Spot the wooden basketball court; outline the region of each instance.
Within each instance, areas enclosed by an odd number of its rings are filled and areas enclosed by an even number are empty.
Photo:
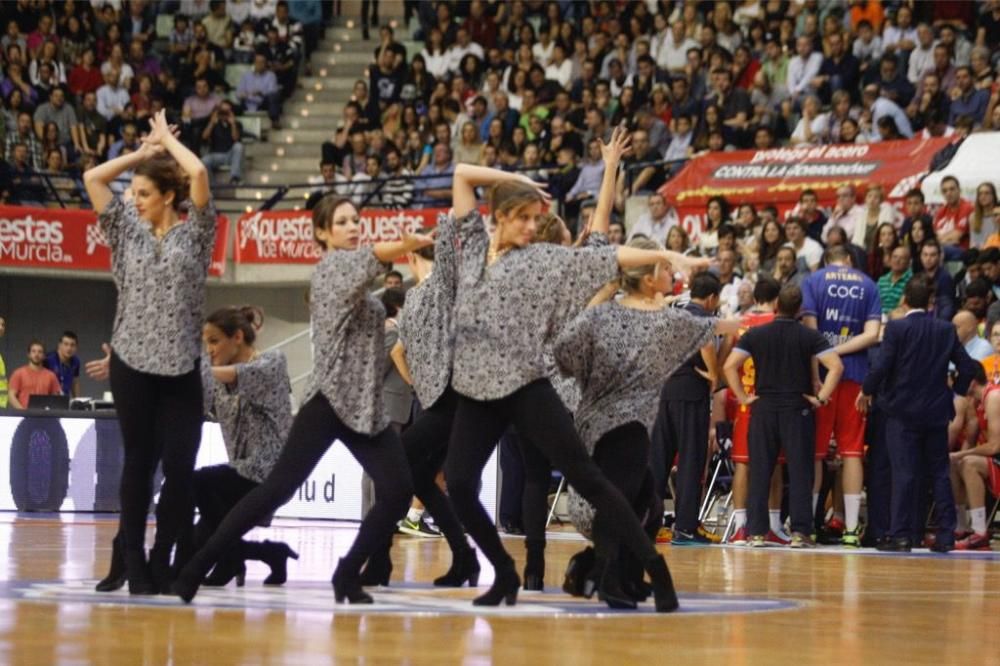
[[[995,625],[1000,613],[1000,552],[892,555],[870,551],[750,549],[739,547],[663,547],[681,594],[682,613],[656,616],[648,603],[636,611],[611,612],[600,602],[572,599],[558,591],[567,559],[583,542],[568,533],[554,533],[547,549],[546,593],[523,593],[514,608],[472,609],[473,590],[436,590],[428,582],[447,567],[450,558],[444,540],[396,537],[392,586],[374,590],[376,606],[335,605],[328,581],[334,564],[353,539],[355,526],[283,521],[259,537],[286,540],[302,557],[289,566],[289,584],[280,589],[261,586],[267,568],[251,562],[245,588],[204,589],[191,607],[172,597],[130,597],[125,591],[103,596],[93,592],[93,583],[105,573],[115,521],[83,515],[40,518],[0,514],[0,546],[8,553],[0,584],[0,662],[7,664],[322,664],[341,662],[429,664],[542,664],[711,663],[739,666],[746,664],[998,664],[1000,647]],[[506,545],[523,566],[523,543],[511,537]],[[493,574],[485,563],[481,584],[488,584]]]

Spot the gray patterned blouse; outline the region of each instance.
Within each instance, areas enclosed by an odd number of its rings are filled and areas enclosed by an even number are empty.
[[[159,240],[154,236],[150,224],[141,219],[134,204],[116,196],[98,217],[98,223],[111,249],[113,278],[118,292],[117,307],[111,343],[117,355],[133,369],[155,375],[178,376],[193,371],[201,353],[201,333],[205,296],[205,283],[215,242],[216,210],[211,200],[201,209],[190,206],[187,221],[173,227]]]
[[[615,428],[636,421],[651,429],[657,413],[659,392],[665,380],[688,358],[712,339],[716,319],[695,317],[674,307],[651,311],[625,307],[616,301],[610,301],[586,310],[562,330],[555,347],[556,361],[564,373],[576,377],[582,393],[576,416],[577,427],[588,452],[592,454],[598,439]]]
[[[457,226],[462,223],[450,215],[439,216],[434,252],[435,258],[433,271],[423,282],[407,291],[405,302],[398,321],[399,335],[405,349],[406,360],[413,380],[413,387],[423,409],[432,407],[446,390],[451,379],[454,349],[453,312],[455,302],[457,258],[456,254]]]
[[[313,332],[314,366],[309,387],[302,399],[303,404],[319,393],[325,397],[337,415],[346,426],[361,434],[374,435],[385,429],[389,423],[384,407],[383,382],[385,361],[384,340],[385,311],[381,302],[369,294],[370,282],[381,272],[381,265],[370,246],[355,250],[332,250],[324,254],[312,276],[310,294],[311,325]]]
[[[546,342],[555,337],[572,315],[585,305],[596,291],[618,274],[616,250],[612,247],[575,249],[543,243],[509,251],[490,266],[486,265],[489,240],[482,217],[477,211],[458,230],[461,248],[455,316],[456,339],[453,384],[456,391],[475,400],[498,400],[533,381],[550,376],[545,361]]]
[[[211,407],[220,425],[229,458],[229,464],[243,477],[259,483],[269,474],[287,438],[292,423],[291,404],[291,390],[285,355],[276,349],[262,353],[248,362],[236,365],[237,381],[229,386],[213,379],[209,371],[205,389]]]
[[[575,417],[576,425],[588,453],[593,455],[596,444],[603,435],[618,427],[634,421],[641,423],[650,431],[655,420],[659,405],[658,394],[665,380],[689,357],[712,339],[715,319],[695,317],[684,311],[674,308],[649,311],[625,307],[615,300],[588,309],[564,328],[555,345],[555,356],[561,370],[577,379],[582,395]],[[569,515],[575,527],[586,537],[591,535],[593,508],[571,487],[568,497]]]

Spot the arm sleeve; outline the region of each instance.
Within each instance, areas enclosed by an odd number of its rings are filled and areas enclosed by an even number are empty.
[[[613,247],[587,247],[575,249],[549,245],[550,256],[543,259],[547,265],[546,284],[558,286],[550,292],[555,298],[554,308],[562,322],[583,308],[600,288],[618,275],[617,249]]]
[[[355,251],[337,250],[327,252],[318,265],[311,282],[312,320],[315,329],[322,329],[329,333],[338,330],[350,313],[365,296],[369,284],[381,270],[381,265],[374,253],[373,247],[368,246]]]
[[[833,349],[827,340],[819,331],[811,329],[807,329],[810,334],[810,338],[809,342],[810,350],[813,356],[818,356]]]
[[[889,374],[895,361],[896,333],[899,324],[891,322],[886,328],[879,352],[875,356],[872,366],[864,381],[862,390],[864,394],[869,395],[876,394]]]
[[[237,390],[241,399],[258,406],[267,407],[274,396],[279,392],[277,388],[288,382],[287,371],[284,354],[279,353],[265,353],[248,362],[236,365],[237,381]]]
[[[757,333],[753,328],[745,332],[735,343],[734,348],[743,352],[753,358],[756,345]]]
[[[877,320],[881,321],[882,313],[882,305],[878,286],[873,280],[866,283],[866,289],[868,293],[867,304],[867,313],[866,320]]]
[[[677,341],[678,345],[670,344],[669,353],[678,359],[678,365],[689,358],[714,340],[715,323],[719,320],[715,317],[701,317],[695,316],[688,312],[675,308],[664,308],[661,313],[670,335],[670,342]]]
[[[958,370],[958,375],[954,383],[954,392],[963,396],[967,394],[971,381],[975,378],[977,362],[971,358],[959,340],[954,330],[951,331],[952,343],[950,358]]]
[[[818,306],[817,301],[814,295],[814,284],[819,278],[819,273],[811,273],[805,280],[802,285],[802,300],[801,314],[804,316],[818,317]]]
[[[465,217],[458,220],[456,232],[462,254],[463,261],[467,258],[472,261],[485,261],[485,257],[490,241],[482,214],[475,208]]]
[[[116,248],[121,237],[121,232],[125,222],[125,218],[130,208],[134,209],[133,204],[125,202],[120,195],[116,194],[102,212],[98,216],[98,225],[109,245],[112,249]]]
[[[215,245],[216,235],[217,214],[214,202],[211,196],[204,207],[198,208],[191,203],[188,213],[188,224],[193,224],[205,260],[209,262]]]

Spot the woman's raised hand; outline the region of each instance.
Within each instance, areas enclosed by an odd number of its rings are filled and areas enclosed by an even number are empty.
[[[600,142],[602,157],[605,165],[612,165],[617,166],[623,156],[627,154],[631,149],[631,135],[622,124],[614,128],[610,141],[606,143],[602,140]]]
[[[155,153],[159,153],[165,150],[164,142],[168,136],[178,137],[179,133],[179,129],[174,125],[170,125],[167,123],[165,111],[161,110],[150,118],[150,131],[142,138],[143,146],[146,150]]]

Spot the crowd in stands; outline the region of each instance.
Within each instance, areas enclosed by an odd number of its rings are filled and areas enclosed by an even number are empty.
[[[22,0],[0,3],[0,112],[0,141],[5,157],[0,172],[0,201],[36,205],[52,200],[52,189],[68,200],[85,198],[79,174],[94,164],[136,149],[147,128],[146,119],[165,108],[170,122],[180,127],[185,143],[200,152],[211,167],[227,165],[229,181],[239,182],[243,175],[242,128],[235,118],[239,112],[266,112],[276,125],[280,122],[281,104],[294,90],[298,72],[321,37],[324,4],[318,0],[226,0],[50,2],[46,0]],[[226,65],[234,62],[253,66],[234,84],[226,78]],[[158,19],[173,16],[170,35],[157,34]]]

